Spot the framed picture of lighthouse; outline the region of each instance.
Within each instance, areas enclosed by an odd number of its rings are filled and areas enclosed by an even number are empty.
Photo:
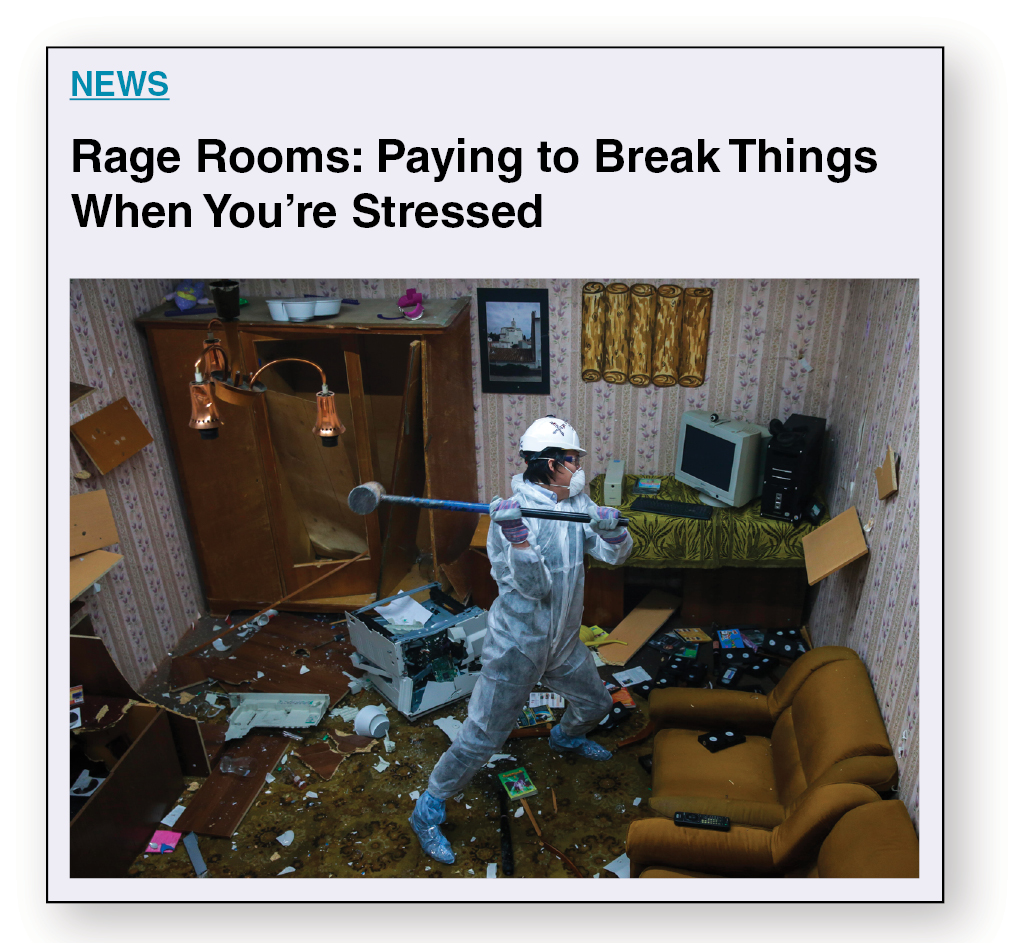
[[[482,393],[499,393],[549,395],[550,390],[548,321],[548,289],[478,288],[477,293],[481,354]]]

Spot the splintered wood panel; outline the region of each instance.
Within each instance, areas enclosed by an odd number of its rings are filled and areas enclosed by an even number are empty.
[[[96,389],[90,386],[70,381],[70,406],[73,406],[89,395]]]
[[[137,699],[138,695],[124,678],[114,662],[102,639],[95,637],[72,636],[69,641],[70,647],[70,685],[82,684],[85,695],[93,695]]]
[[[330,780],[333,776],[341,762],[345,759],[347,754],[340,753],[330,748],[325,741],[320,743],[308,746],[296,747],[293,751],[297,758],[305,765],[320,776],[324,780]]]
[[[387,486],[390,494],[404,496],[419,496],[423,494],[425,475],[423,459],[422,412],[422,341],[414,341],[409,348],[402,408],[398,423],[394,465],[391,479]],[[395,592],[395,588],[414,563],[418,555],[416,537],[420,510],[415,506],[385,503],[380,510],[383,530],[383,546],[378,598],[385,598]]]
[[[187,384],[194,378],[193,364],[202,350],[203,324],[188,330],[164,324],[147,326],[152,361],[200,567],[206,598],[228,611],[240,602],[265,604],[284,596],[267,505],[262,458],[257,442],[253,407],[232,405],[217,399],[217,407],[224,423],[216,440],[203,440],[198,431],[188,428],[191,408]]]
[[[127,877],[129,868],[137,856],[144,851],[151,837],[183,788],[184,782],[166,712],[156,708],[134,706],[131,711],[150,721],[114,766],[107,778],[70,823],[70,876],[97,878]]]
[[[426,467],[426,492],[428,497],[469,502],[477,501],[476,456],[473,415],[471,344],[469,318],[464,316],[446,335],[425,337],[423,359],[423,386],[424,452]],[[454,563],[470,545],[478,520],[472,513],[429,510],[429,519],[436,575],[440,574],[439,565]]]
[[[208,676],[227,684],[246,685],[246,691],[277,693],[327,693],[334,704],[348,693],[350,678],[345,671],[358,676],[363,673],[354,667],[349,656],[355,650],[348,642],[332,640],[344,627],[334,627],[295,615],[283,614],[276,617],[247,641],[218,657],[198,658]],[[223,641],[230,646],[233,638],[229,636]],[[264,677],[257,677],[258,672],[263,672]]]
[[[311,431],[316,423],[317,411],[315,402],[301,397],[268,391],[265,397],[272,442],[279,474],[286,478],[298,513],[314,550],[322,556],[341,560],[365,551],[367,547],[365,519],[348,508],[348,493],[359,483],[350,464],[347,450],[343,447],[325,448]]]
[[[99,489],[70,496],[70,555],[75,556],[118,543],[119,539],[110,504],[105,490]]]
[[[168,717],[181,768],[186,775],[207,776],[210,772],[210,764],[202,728],[196,719],[168,711]]]
[[[101,473],[106,474],[154,440],[126,398],[123,397],[70,427],[71,431]]]
[[[287,738],[251,734],[236,744],[230,742],[221,755],[237,759],[249,759],[252,765],[249,776],[223,773],[215,766],[176,823],[175,830],[184,834],[190,832],[228,838],[234,833],[265,785],[265,776],[275,768],[286,751],[294,742]]]
[[[616,627],[610,634],[609,638],[625,641],[626,645],[608,644],[600,646],[600,655],[607,664],[624,665],[654,633],[660,629],[682,602],[680,598],[660,590],[652,590]]]
[[[70,560],[70,599],[74,600],[109,571],[116,564],[123,559],[122,555],[102,550],[95,550],[82,556],[74,557]]]
[[[813,585],[850,563],[868,553],[868,549],[855,507],[851,507],[802,538],[808,584]]]

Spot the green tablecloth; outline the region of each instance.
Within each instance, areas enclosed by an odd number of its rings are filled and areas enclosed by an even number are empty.
[[[791,523],[760,517],[760,497],[742,508],[715,508],[710,519],[705,521],[629,511],[629,506],[635,498],[632,491],[638,476],[626,476],[623,485],[624,500],[621,508],[631,520],[629,527],[634,543],[633,552],[625,565],[651,568],[782,567],[801,567],[805,564],[801,540],[817,526],[806,521],[795,527]],[[660,494],[651,497],[697,504],[700,500],[695,490],[670,476],[657,476],[662,483]],[[604,504],[604,475],[599,475],[591,483],[590,497],[599,504]],[[595,568],[612,568],[591,558],[588,563]],[[830,519],[826,511],[818,526]]]

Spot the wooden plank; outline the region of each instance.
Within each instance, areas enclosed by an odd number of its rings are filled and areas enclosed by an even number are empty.
[[[114,662],[102,639],[96,637],[72,636],[69,641],[70,649],[70,685],[81,684],[85,693],[91,695],[137,699],[139,696],[127,682]]]
[[[127,397],[123,397],[70,427],[71,431],[101,474],[106,474],[153,441],[150,433],[128,402]]]
[[[467,318],[459,321],[448,334],[426,338],[423,356],[423,402],[426,493],[428,497],[472,502],[477,500],[476,451],[473,417],[472,354],[469,322]],[[436,578],[440,578],[440,565],[454,562],[468,548],[478,521],[471,513],[430,510],[428,514]]]
[[[95,550],[82,556],[74,557],[70,560],[70,599],[74,600],[94,583],[104,576],[113,566],[123,559],[123,555],[102,550]]]
[[[94,387],[70,381],[70,406],[73,406],[88,396],[95,391]]]
[[[855,507],[851,507],[802,538],[808,585],[813,585],[850,563],[868,553],[868,549]]]
[[[679,606],[682,600],[678,597],[660,590],[652,590],[619,624],[610,634],[609,639],[626,641],[625,645],[610,644],[601,646],[601,657],[607,664],[624,665],[657,630],[661,628]]]
[[[249,776],[224,773],[215,767],[178,820],[174,830],[184,833],[190,832],[228,838],[234,833],[265,785],[265,776],[277,766],[285,752],[295,742],[285,737],[251,734],[236,744],[229,743],[222,753],[222,758],[247,759],[252,764]]]
[[[204,738],[200,723],[193,717],[189,717],[168,711],[168,717],[175,746],[183,773],[187,775],[208,776],[211,770]]]
[[[119,543],[119,537],[106,490],[98,489],[70,496],[70,555],[75,556]]]
[[[110,774],[72,821],[70,827],[70,877],[110,878],[126,877],[133,860],[146,849],[150,838],[181,792],[184,782],[166,712],[158,708],[135,705],[130,712],[148,718],[148,723],[112,769]]]
[[[339,314],[333,318],[306,322],[277,322],[272,320],[268,307],[263,299],[250,299],[250,303],[241,310],[239,319],[230,323],[242,328],[257,327],[278,331],[283,335],[316,332],[326,337],[336,334],[351,334],[357,331],[380,334],[403,335],[440,332],[446,329],[469,309],[470,296],[455,299],[424,299],[422,317],[414,322],[407,319],[381,320],[376,315],[384,314],[391,319],[398,311],[396,306],[397,298],[362,298],[358,306],[342,305]],[[161,304],[145,314],[139,320],[172,329],[188,327],[204,328],[211,315],[176,315],[172,318],[166,317],[167,305]]]
[[[421,390],[422,382],[422,341],[415,341],[409,346],[401,413],[399,417],[392,477],[387,486],[390,494],[408,496],[422,496],[425,478],[423,450]],[[380,574],[377,591],[378,598],[385,598],[395,592],[395,587],[414,564],[418,554],[416,537],[420,510],[413,506],[386,503],[380,512],[384,533]]]
[[[356,441],[358,474],[361,482],[373,480],[374,470],[373,450],[371,446],[371,432],[368,422],[362,372],[361,358],[357,352],[345,350],[345,361],[353,421],[353,433]],[[370,549],[371,559],[379,566],[381,551],[380,529],[378,513],[374,512],[364,517],[368,544]]]

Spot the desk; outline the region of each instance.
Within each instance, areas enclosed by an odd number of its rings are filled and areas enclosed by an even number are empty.
[[[805,521],[795,528],[791,523],[760,517],[760,497],[742,508],[715,508],[710,519],[705,521],[629,511],[628,507],[636,497],[631,493],[639,476],[625,476],[623,483],[624,501],[620,508],[631,521],[629,529],[634,541],[634,549],[628,561],[620,566],[655,568],[702,568],[736,567],[743,568],[777,567],[804,568],[802,539],[817,526]],[[656,476],[662,483],[661,491],[652,498],[699,504],[700,500],[695,490],[670,476]],[[590,494],[595,503],[604,504],[604,475],[593,478]],[[593,568],[614,568],[608,564],[592,560]],[[829,520],[827,513],[819,523]]]
[[[801,626],[807,585],[801,539],[816,527],[807,521],[796,527],[789,523],[760,517],[760,498],[742,508],[715,508],[710,519],[706,521],[627,511],[635,496],[631,493],[638,476],[625,476],[623,484],[624,502],[620,507],[629,519],[635,548],[627,562],[616,567],[590,559],[591,571],[603,571],[608,582],[604,593],[622,592],[626,612],[651,588],[661,588],[681,596],[680,618],[688,625],[733,624],[757,624],[768,628]],[[656,476],[663,484],[657,498],[700,504],[697,491],[669,476]],[[591,482],[591,498],[604,505],[603,474]],[[819,524],[829,519],[826,513]]]

